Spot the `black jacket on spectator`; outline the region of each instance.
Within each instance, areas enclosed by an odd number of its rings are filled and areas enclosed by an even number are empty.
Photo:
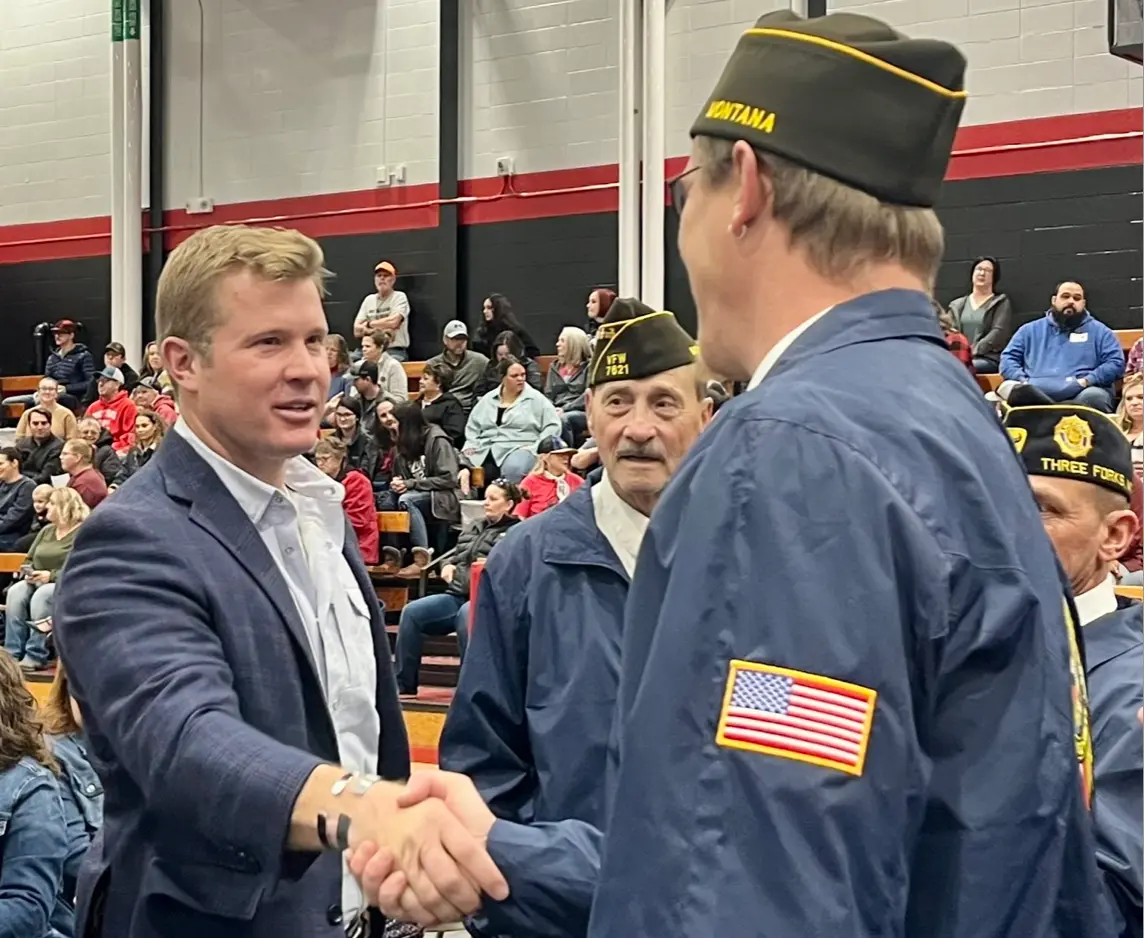
[[[139,384],[139,376],[131,366],[125,362],[120,368],[125,380],[122,388],[129,393]],[[82,401],[85,408],[95,401],[98,396],[98,372],[92,378],[88,385]]]
[[[452,581],[448,584],[446,592],[465,598],[469,598],[470,577],[472,564],[479,559],[486,558],[492,549],[513,525],[520,523],[520,519],[510,512],[493,524],[483,518],[460,533],[452,561],[456,568]]]
[[[28,478],[23,477],[12,483],[0,482],[0,536],[13,537],[27,534],[35,517],[32,494],[37,484]]]
[[[52,475],[64,475],[60,460],[64,441],[54,436],[50,437],[42,443],[38,443],[31,437],[26,437],[16,442],[15,446],[21,454],[21,473],[39,484],[50,484]]]
[[[359,427],[352,442],[347,445],[347,455],[346,459],[347,469],[355,469],[360,471],[372,480],[377,468],[378,456],[378,449],[376,441],[370,433]]]
[[[461,403],[456,396],[449,392],[444,392],[431,403],[423,403],[423,414],[427,422],[440,426],[457,449],[462,448],[464,444],[467,415]]]
[[[1014,334],[1015,328],[1012,304],[1006,293],[993,294],[985,305],[980,331],[978,336],[966,335],[972,345],[972,356],[985,358],[998,363],[1002,352]],[[963,312],[970,299],[969,294],[953,299],[948,308],[954,319],[959,331],[963,331],[961,324]]]
[[[45,365],[45,375],[54,378],[64,389],[69,394],[79,400],[83,397],[96,371],[94,359],[85,345],[76,343],[65,356],[57,348],[51,352]]]
[[[108,486],[115,485],[121,485],[126,479],[123,463],[112,447],[112,438],[108,430],[103,430],[94,447],[93,466],[103,477]]]
[[[469,346],[475,351],[482,353],[491,359],[495,358],[492,343],[503,329],[495,326],[496,332],[491,331],[489,321],[482,319]],[[524,347],[526,356],[534,358],[540,355],[540,349],[526,329],[522,327],[508,330],[514,332],[521,341]]]
[[[431,512],[435,519],[452,524],[458,523],[460,519],[460,507],[458,498],[460,465],[457,451],[442,428],[431,423],[428,428],[424,443],[424,477],[416,478],[407,460],[398,452],[394,474],[403,478],[409,491],[427,491],[431,493]]]
[[[115,485],[122,486],[126,480],[143,468],[157,451],[157,448],[142,448],[137,445],[131,448],[122,459],[122,468],[116,479]]]

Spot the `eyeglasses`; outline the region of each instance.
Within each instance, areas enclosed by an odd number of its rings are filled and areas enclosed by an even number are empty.
[[[686,200],[687,193],[687,189],[683,184],[684,179],[701,168],[699,165],[693,165],[671,180],[668,183],[672,206],[677,214],[681,214]]]

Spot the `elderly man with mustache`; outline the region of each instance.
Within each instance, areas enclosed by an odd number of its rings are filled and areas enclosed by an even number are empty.
[[[584,934],[599,863],[598,849],[604,820],[606,757],[620,670],[620,636],[625,604],[642,538],[661,492],[709,419],[712,406],[695,363],[698,349],[670,312],[655,311],[634,299],[617,299],[601,325],[589,371],[588,421],[603,467],[565,501],[517,527],[491,552],[484,572],[465,663],[438,749],[443,772],[415,774],[409,791],[442,798],[477,837],[487,837],[487,849],[510,883],[512,896],[505,902],[486,902],[478,919],[468,922],[471,934],[483,936],[571,936]],[[392,916],[431,924],[397,874],[380,887],[380,906]],[[387,858],[360,850],[353,865],[371,896],[390,868]]]

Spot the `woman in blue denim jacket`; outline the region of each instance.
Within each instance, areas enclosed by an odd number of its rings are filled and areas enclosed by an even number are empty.
[[[24,685],[21,670],[9,654],[0,651],[0,938],[71,938],[74,934],[74,914],[63,893],[64,867],[68,847],[62,800],[56,778],[58,767],[49,750],[36,715],[35,700]]]
[[[83,734],[80,712],[70,695],[69,683],[62,663],[57,669],[47,700],[42,710],[44,728],[50,748],[60,767],[59,786],[62,798],[68,845],[64,869],[65,895],[70,898],[74,896],[79,869],[94,837],[101,827],[103,818],[103,787],[88,758],[86,741]]]

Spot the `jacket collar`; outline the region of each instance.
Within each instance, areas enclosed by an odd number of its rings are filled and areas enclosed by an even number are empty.
[[[931,342],[944,349],[946,344],[929,299],[923,292],[904,289],[891,289],[864,295],[837,305],[801,333],[775,364],[770,374],[776,376],[813,358],[845,347],[890,339],[918,339]]]
[[[570,566],[594,566],[611,570],[627,582],[629,578],[618,557],[597,525],[591,491],[602,475],[598,470],[589,476],[588,480],[562,502],[548,509],[542,517],[549,523],[544,534],[542,558],[545,563]]]
[[[188,506],[190,520],[213,536],[250,575],[263,591],[278,613],[308,665],[313,680],[320,686],[310,644],[287,583],[253,523],[211,467],[179,433],[169,433],[151,461],[161,474],[167,494]]]
[[[1133,649],[1144,643],[1144,632],[1141,627],[1141,603],[1133,602],[1093,621],[1084,627],[1083,632],[1087,672],[1091,674],[1093,670],[1112,659]]]

